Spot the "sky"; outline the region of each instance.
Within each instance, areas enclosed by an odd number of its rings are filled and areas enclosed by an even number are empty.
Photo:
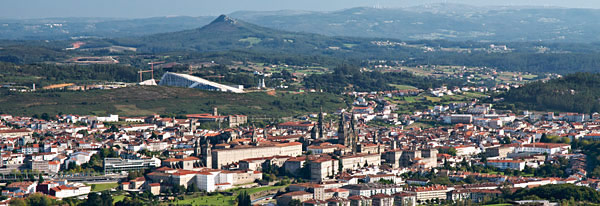
[[[286,10],[325,11],[332,11],[356,7],[372,7],[376,5],[385,8],[393,8],[404,7],[435,3],[453,3],[468,4],[478,6],[551,6],[575,8],[589,8],[600,9],[600,0],[595,0],[0,0],[0,18],[21,19],[58,17],[103,17],[126,18],[143,18],[161,16],[213,16],[242,10],[263,11]]]

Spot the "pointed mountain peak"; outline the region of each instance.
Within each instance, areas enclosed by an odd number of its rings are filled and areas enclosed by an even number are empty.
[[[220,15],[219,17],[214,20],[211,24],[219,23],[236,24],[237,22],[237,20],[228,16],[224,15]]]

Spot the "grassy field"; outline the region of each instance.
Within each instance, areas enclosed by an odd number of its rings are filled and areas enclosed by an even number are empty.
[[[245,191],[249,194],[275,189],[279,189],[287,186],[269,186],[267,187],[260,187],[244,189],[233,189],[228,191],[236,193],[236,195],[230,196],[225,196],[221,194],[218,194],[210,196],[202,196],[198,194],[190,195],[185,195],[183,200],[178,200],[174,202],[165,203],[166,205],[171,204],[180,204],[203,205],[235,205],[235,200],[237,193],[242,192],[240,191]]]
[[[259,187],[244,189],[234,189],[233,191],[239,192],[240,191],[245,191],[249,194],[251,194],[264,191],[275,189],[278,189],[286,187],[287,186],[268,186],[266,187]]]
[[[121,195],[119,195],[113,196],[113,204],[124,199],[125,197],[125,195],[123,194]]]
[[[413,123],[405,127],[405,129],[415,128],[419,128],[423,129],[432,128],[433,126],[433,125],[425,123],[420,122],[417,122]]]
[[[252,45],[260,43],[262,40],[262,39],[254,37],[248,37],[246,38],[238,40],[241,42],[247,42],[251,44],[249,45]]]
[[[194,194],[196,195],[186,195],[183,200],[178,200],[173,203],[177,204],[181,204],[186,205],[186,204],[193,205],[234,205],[235,203],[235,196],[225,196],[220,194],[211,196],[201,196],[198,194]]]
[[[92,192],[98,192],[112,189],[118,187],[119,184],[117,183],[103,183],[101,184],[90,184],[92,187]]]
[[[392,86],[399,90],[417,89],[418,88],[408,85],[404,85],[390,84],[390,86]]]
[[[46,113],[53,115],[61,113],[65,114],[96,115],[117,114],[125,116],[141,116],[155,114],[179,114],[206,113],[211,111],[216,106],[221,114],[243,114],[252,117],[283,117],[319,111],[321,105],[324,111],[333,111],[345,105],[343,96],[323,93],[307,93],[293,94],[286,92],[280,92],[270,95],[263,92],[240,94],[204,91],[195,89],[155,86],[136,86],[110,90],[74,91],[51,91],[31,93],[9,93],[5,91],[0,100],[0,113],[4,113],[16,115],[29,115]]]

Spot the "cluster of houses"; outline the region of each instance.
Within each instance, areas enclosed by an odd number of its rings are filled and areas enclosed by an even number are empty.
[[[569,144],[542,142],[547,136],[563,140],[587,139],[591,141],[600,140],[600,114],[552,113],[531,113],[515,114],[510,111],[495,111],[490,104],[479,104],[475,101],[438,106],[409,115],[398,115],[393,105],[380,99],[390,93],[357,93],[353,108],[347,111],[342,109],[330,114],[321,112],[311,116],[318,119],[283,122],[265,127],[257,127],[247,122],[247,117],[242,115],[219,115],[216,109],[210,114],[192,114],[176,117],[154,115],[142,117],[60,115],[44,119],[40,118],[0,115],[1,163],[0,173],[7,174],[16,169],[41,172],[51,179],[41,182],[12,182],[2,191],[2,195],[17,198],[38,192],[60,198],[80,196],[90,193],[90,187],[84,184],[50,177],[89,163],[102,155],[103,174],[126,174],[131,171],[148,171],[143,176],[121,181],[119,189],[138,192],[149,191],[156,195],[163,195],[175,187],[194,187],[207,192],[221,191],[242,186],[258,186],[263,183],[263,173],[276,169],[285,175],[304,179],[309,182],[289,185],[284,193],[276,197],[278,205],[286,205],[295,199],[307,205],[413,205],[431,202],[470,200],[477,203],[498,196],[502,186],[514,189],[550,184],[572,183],[596,188],[600,181],[587,178],[585,154],[573,152]],[[448,166],[457,167],[464,164],[495,168],[499,171],[522,171],[557,162],[560,158],[568,161],[567,178],[550,178],[522,177],[448,170]],[[382,119],[409,122],[425,118],[436,120],[444,126],[427,128],[406,128],[402,125],[387,127],[369,126],[368,122],[374,119]],[[486,183],[455,185],[436,185],[425,179],[406,178],[408,174],[444,176],[453,181],[461,181],[472,177]],[[200,129],[204,123],[219,123],[220,129]],[[409,95],[417,94],[421,91],[402,91]],[[104,152],[108,150],[114,153],[108,158]]]

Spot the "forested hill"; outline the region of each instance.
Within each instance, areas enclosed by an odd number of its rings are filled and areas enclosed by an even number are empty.
[[[584,73],[575,73],[564,76],[563,78],[551,80],[547,82],[535,82],[520,88],[511,90],[501,96],[506,100],[501,104],[509,107],[516,106],[517,108],[543,111],[552,110],[570,112],[582,112],[587,113],[596,112],[600,112],[600,74]]]
[[[107,40],[111,45],[134,47],[143,53],[157,53],[174,52],[195,53],[238,52],[235,57],[250,61],[254,60],[264,62],[269,58],[288,64],[306,64],[335,65],[341,62],[350,63],[360,63],[370,59],[380,59],[394,61],[403,61],[406,66],[416,66],[426,64],[492,67],[507,71],[544,72],[560,73],[581,72],[595,72],[600,65],[600,45],[517,43],[506,44],[513,51],[506,53],[488,52],[486,49],[491,43],[438,41],[425,41],[407,42],[403,45],[401,40],[351,37],[335,37],[316,34],[283,31],[259,26],[226,16],[222,15],[207,25],[196,29],[145,36],[137,38],[126,38]],[[398,44],[383,46],[373,42],[386,42],[391,41]],[[467,49],[472,52],[453,52],[452,49]],[[434,52],[424,52],[427,47],[433,48]],[[545,48],[546,53],[540,53],[539,48]],[[86,46],[94,47],[94,43],[90,43]]]
[[[207,52],[237,50],[269,51],[284,52],[298,54],[320,54],[328,50],[343,51],[351,48],[343,47],[350,44],[354,45],[364,43],[370,46],[370,42],[359,38],[341,37],[328,37],[323,35],[281,31],[262,27],[239,20],[231,18],[225,15],[221,15],[211,23],[200,28],[176,32],[157,34],[135,38],[128,38],[116,39],[113,43],[117,45],[135,47],[143,51],[154,52],[179,51],[185,50],[186,51]]]

